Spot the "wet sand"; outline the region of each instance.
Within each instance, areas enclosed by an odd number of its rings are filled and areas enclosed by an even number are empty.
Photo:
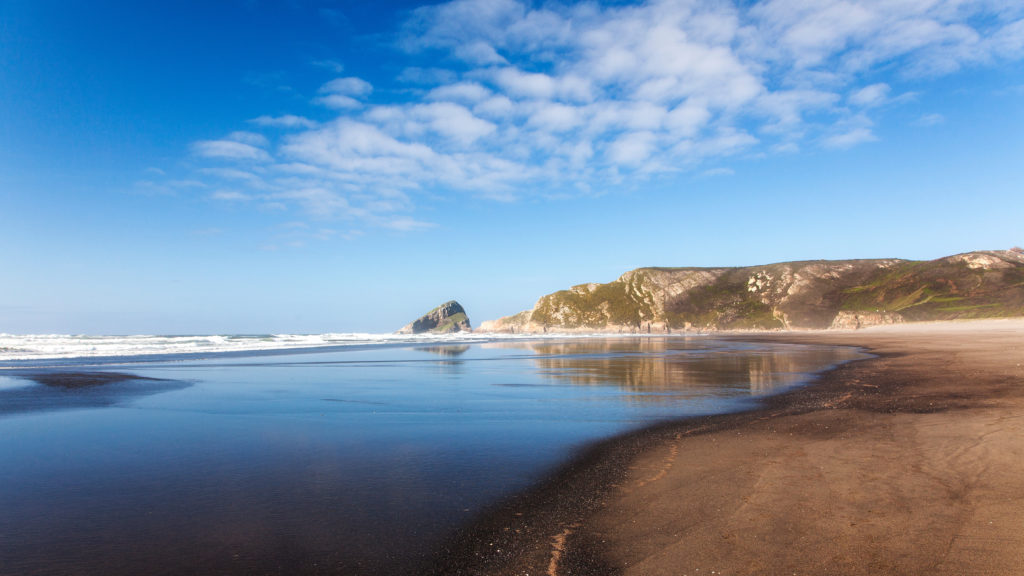
[[[158,379],[143,377],[134,374],[114,372],[85,372],[71,371],[27,372],[23,373],[13,370],[13,375],[34,381],[45,386],[72,390],[77,389],[102,386],[119,382],[134,381],[158,381]]]
[[[878,357],[846,364],[820,377],[813,385],[770,398],[754,411],[668,423],[592,446],[540,486],[492,508],[452,540],[426,572],[441,574],[621,574],[625,575],[798,574],[1023,574],[1024,562],[1024,319],[914,325],[857,331],[731,335],[734,339],[862,346]]]
[[[62,369],[40,370],[0,369],[0,375],[32,384],[0,389],[0,417],[34,412],[38,413],[65,410],[111,406],[130,400],[169,391],[182,389],[191,386],[190,382],[160,379],[119,372],[79,371]]]

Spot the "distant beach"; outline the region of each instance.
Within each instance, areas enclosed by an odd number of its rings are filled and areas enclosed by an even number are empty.
[[[760,407],[742,413],[701,417],[659,425],[594,445],[539,486],[491,509],[446,546],[430,570],[432,574],[617,574],[630,575],[783,574],[1019,574],[1024,572],[1024,369],[1024,319],[909,324],[852,331],[734,334],[723,337],[738,341],[856,346],[868,349],[876,357],[845,364],[821,376],[814,384],[764,399]]]

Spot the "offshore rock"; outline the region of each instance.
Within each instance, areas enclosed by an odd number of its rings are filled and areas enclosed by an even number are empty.
[[[451,333],[463,331],[468,332],[472,331],[469,319],[461,305],[456,301],[452,300],[434,308],[426,314],[396,332],[398,334],[443,333]]]

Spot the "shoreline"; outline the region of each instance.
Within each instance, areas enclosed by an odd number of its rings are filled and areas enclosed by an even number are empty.
[[[868,574],[961,573],[1014,574],[1024,570],[1024,512],[1024,390],[1024,319],[900,325],[847,331],[718,333],[714,336],[728,340],[858,346],[874,356],[841,364],[804,386],[765,398],[752,410],[662,423],[588,446],[537,486],[490,508],[452,538],[423,572],[427,574],[693,574],[821,573]]]

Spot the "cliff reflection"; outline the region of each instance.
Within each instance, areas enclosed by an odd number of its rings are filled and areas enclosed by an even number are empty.
[[[810,374],[856,356],[856,351],[844,348],[773,344],[752,344],[700,339],[638,338],[592,340],[494,343],[487,346],[522,348],[536,353],[534,360],[542,375],[553,380],[583,386],[617,386],[635,393],[638,400],[657,402],[677,400],[679,396],[695,394],[714,394],[715,389],[730,393],[746,390],[752,395],[765,394],[806,380]]]
[[[465,372],[464,361],[459,358],[471,348],[467,345],[443,345],[441,346],[429,346],[415,348],[419,351],[439,356],[443,359],[431,363],[436,373],[452,375],[462,374]]]
[[[418,350],[449,357],[454,357],[461,356],[471,348],[467,345],[447,345],[443,346],[433,346],[421,347],[415,348]]]

